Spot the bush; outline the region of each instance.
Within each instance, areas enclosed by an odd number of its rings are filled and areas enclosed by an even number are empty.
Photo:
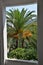
[[[8,57],[10,58],[14,58],[26,60],[37,60],[37,53],[35,49],[33,48],[28,49],[22,48],[18,48],[14,50],[13,50],[8,53]]]
[[[16,48],[18,49],[12,50],[12,51],[8,53],[8,57],[11,58],[23,59],[23,57],[25,54],[24,55],[25,49],[20,48]]]

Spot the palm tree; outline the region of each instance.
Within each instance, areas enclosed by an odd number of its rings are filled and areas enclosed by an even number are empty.
[[[18,46],[18,40],[22,40],[22,47],[24,47],[24,40],[27,39],[28,41],[30,36],[31,38],[32,34],[28,27],[29,27],[30,22],[35,21],[36,17],[36,15],[32,13],[34,13],[34,11],[30,11],[32,12],[28,11],[27,13],[27,9],[25,9],[23,8],[21,12],[17,9],[18,10],[11,10],[11,9],[8,11],[7,12],[6,19],[7,17],[7,28],[8,26],[7,31],[7,35],[9,39],[9,37],[12,38],[16,39],[16,49]],[[34,19],[34,17],[35,17],[35,18]]]

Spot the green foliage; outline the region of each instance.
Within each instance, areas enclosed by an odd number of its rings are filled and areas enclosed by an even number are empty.
[[[37,60],[37,24],[36,20],[37,22],[36,18],[37,19],[35,14],[32,14],[35,12],[33,11],[30,12],[29,10],[27,13],[27,10],[23,8],[21,12],[17,9],[18,10],[13,10],[7,11],[7,16],[6,14],[7,22],[7,30],[8,42],[8,46],[9,50],[8,55],[9,58],[15,58],[20,59],[29,60],[34,59],[32,60]],[[25,38],[23,38],[23,33],[24,31],[28,31],[28,30],[32,33],[32,37],[29,37],[29,36]],[[18,34],[18,39],[17,37]],[[16,36],[16,37],[15,38],[15,36]]]
[[[30,22],[29,29],[32,33],[32,37],[30,39],[30,43],[31,47],[35,48],[36,50],[37,48],[37,38],[38,34],[37,33],[38,29],[37,31],[38,27],[37,22],[32,22],[31,24]]]
[[[26,60],[37,60],[37,51],[33,48],[28,49],[22,48],[18,48],[14,50],[13,50],[8,53],[8,57],[11,58],[21,59]]]

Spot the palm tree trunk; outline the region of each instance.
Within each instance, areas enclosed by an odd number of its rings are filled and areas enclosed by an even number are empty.
[[[24,48],[24,39],[22,39],[22,48]]]
[[[18,48],[18,39],[16,39],[16,44],[15,48]]]

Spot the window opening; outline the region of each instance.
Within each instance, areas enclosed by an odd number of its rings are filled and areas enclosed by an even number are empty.
[[[30,4],[32,5],[28,5],[16,6],[10,7],[6,7],[6,18],[7,22],[6,20],[7,24],[7,57],[11,59],[15,59],[28,60],[38,60],[37,47],[37,26],[38,28],[37,23],[37,4]]]

